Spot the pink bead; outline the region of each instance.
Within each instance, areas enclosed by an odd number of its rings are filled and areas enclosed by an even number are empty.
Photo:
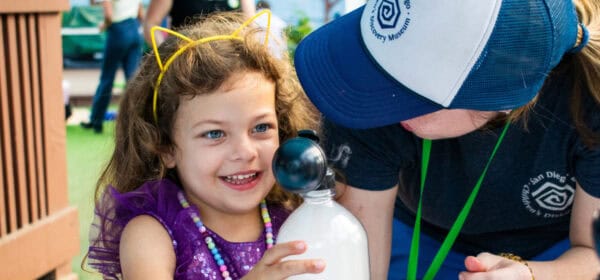
[[[266,223],[265,222],[265,227],[272,227],[272,223],[270,222]]]
[[[223,272],[227,271],[227,266],[225,265],[223,265],[219,267],[221,272]]]

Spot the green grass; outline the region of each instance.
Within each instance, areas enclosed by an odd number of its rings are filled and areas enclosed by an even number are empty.
[[[103,134],[97,134],[90,130],[85,130],[78,125],[70,125],[66,127],[67,141],[67,164],[68,178],[69,200],[70,204],[76,206],[78,210],[80,229],[79,233],[80,239],[80,253],[74,259],[72,265],[72,269],[78,276],[80,280],[102,279],[98,276],[82,270],[80,266],[82,260],[87,250],[88,244],[88,231],[93,218],[94,199],[93,199],[96,180],[111,154],[114,146],[113,142],[114,122],[105,122]]]

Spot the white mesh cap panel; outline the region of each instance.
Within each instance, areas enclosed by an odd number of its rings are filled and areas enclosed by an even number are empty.
[[[361,21],[361,32],[364,43],[374,60],[391,76],[403,85],[438,104],[447,107],[452,101],[483,51],[494,27],[501,5],[502,0],[454,0],[452,5],[440,5],[439,1],[381,0],[369,0],[366,4]]]

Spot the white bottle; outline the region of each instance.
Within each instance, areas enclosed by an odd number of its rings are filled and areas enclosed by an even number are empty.
[[[361,223],[349,211],[334,200],[335,191],[332,173],[326,180],[332,186],[320,187],[316,190],[303,194],[304,200],[303,204],[291,214],[282,226],[277,237],[277,242],[281,243],[296,240],[304,240],[307,244],[307,251],[300,255],[291,256],[285,259],[323,259],[326,263],[326,269],[321,274],[306,274],[289,277],[288,280],[303,280],[307,279],[332,280],[342,279],[347,280],[369,280],[369,263],[368,246],[366,233]]]
[[[304,130],[298,132],[299,137],[292,138],[281,144],[273,158],[273,172],[278,183],[286,190],[297,193],[303,196],[304,202],[289,216],[280,229],[276,241],[280,243],[298,240],[306,241],[307,250],[304,254],[290,256],[283,259],[322,259],[327,263],[324,271],[318,274],[306,274],[289,277],[288,280],[368,280],[370,277],[367,235],[362,225],[355,216],[333,199],[335,195],[335,173],[327,166],[325,154],[318,144],[319,139],[314,131]]]

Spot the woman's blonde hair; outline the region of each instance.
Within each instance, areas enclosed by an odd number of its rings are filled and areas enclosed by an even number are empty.
[[[589,33],[589,40],[579,53],[566,54],[562,61],[552,72],[548,78],[547,82],[555,78],[561,79],[568,75],[572,77],[572,92],[570,98],[570,110],[573,122],[584,143],[589,147],[594,147],[600,144],[600,133],[595,131],[587,125],[586,120],[590,111],[585,109],[590,107],[584,105],[589,102],[594,102],[597,104],[596,109],[600,106],[600,1],[596,0],[574,0],[576,9],[580,23],[585,26]],[[528,105],[514,110],[509,114],[508,118],[512,121],[520,119],[527,118],[527,114],[538,99],[534,98]],[[577,45],[581,43],[583,39],[583,31],[580,27],[578,35]]]
[[[107,185],[113,185],[120,193],[134,190],[147,181],[168,177],[177,181],[176,174],[166,168],[160,157],[174,148],[173,129],[176,112],[181,101],[194,96],[210,94],[222,86],[235,74],[245,72],[257,72],[275,83],[276,112],[278,122],[280,143],[295,136],[299,129],[316,129],[318,124],[318,115],[304,94],[297,80],[296,74],[287,57],[281,59],[272,55],[264,42],[264,30],[252,25],[243,29],[239,35],[243,40],[218,40],[195,45],[174,59],[162,78],[157,94],[156,119],[153,110],[153,93],[156,82],[161,70],[158,65],[154,54],[146,54],[136,75],[128,84],[120,104],[115,131],[115,149],[96,186],[96,200]],[[184,27],[177,32],[193,40],[214,36],[231,34],[244,23],[243,15],[238,13],[225,12],[211,14],[193,25]],[[158,47],[158,52],[163,59],[171,56],[188,42],[176,36],[171,36]],[[275,186],[266,199],[286,205],[297,205],[300,200],[297,196],[291,195]]]

